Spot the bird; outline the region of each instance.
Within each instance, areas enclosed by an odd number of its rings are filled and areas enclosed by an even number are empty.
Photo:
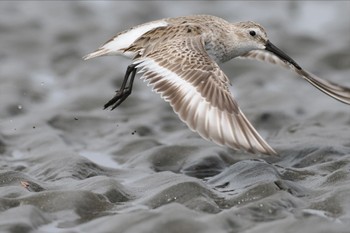
[[[134,80],[137,70],[142,74],[141,78],[168,103],[179,117],[192,131],[196,132],[202,137],[219,145],[226,146],[230,148],[255,154],[278,155],[276,151],[264,140],[243,113],[229,88],[231,84],[230,80],[222,70],[219,65],[235,58],[244,58],[258,60],[283,66],[292,70],[302,78],[321,91],[343,103],[350,104],[350,88],[342,86],[320,78],[304,69],[295,61],[270,41],[264,28],[259,24],[253,21],[235,22],[229,22],[219,17],[210,15],[192,15],[161,19],[142,24],[121,32],[100,46],[97,50],[83,57],[84,60],[107,55],[121,55],[132,59],[132,63],[128,66],[121,86],[112,99],[105,104],[104,108],[115,109],[131,94]]]

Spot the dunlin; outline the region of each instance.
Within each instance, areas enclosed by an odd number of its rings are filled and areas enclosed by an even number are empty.
[[[231,148],[245,150],[249,152],[275,155],[276,153],[257,132],[242,112],[229,90],[230,80],[217,65],[237,57],[255,59],[281,65],[290,68],[315,87],[332,97],[342,102],[350,104],[350,89],[322,79],[304,70],[291,58],[270,42],[265,31],[262,26],[254,22],[247,22],[231,23],[215,16],[203,15],[162,19],[137,26],[118,34],[95,51],[84,57],[85,60],[96,57],[107,55],[123,55],[133,59],[133,63],[128,66],[122,85],[115,95],[104,107],[116,108],[130,95],[137,69],[143,74],[141,78],[148,82],[155,92],[159,93],[163,99],[169,103],[180,118],[190,128],[204,138],[212,141],[220,145],[225,145]]]

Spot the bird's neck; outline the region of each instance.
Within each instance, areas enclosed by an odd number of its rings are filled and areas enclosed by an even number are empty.
[[[214,32],[209,35],[205,35],[204,39],[205,43],[205,48],[210,57],[218,63],[222,63],[226,62],[247,52],[247,48],[238,44],[239,38],[238,40],[239,35],[233,34],[231,32],[223,30],[219,28]]]

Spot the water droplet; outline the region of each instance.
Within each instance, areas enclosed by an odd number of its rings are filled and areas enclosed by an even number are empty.
[[[18,109],[22,109],[23,108],[22,105],[18,105],[18,107],[17,105]]]

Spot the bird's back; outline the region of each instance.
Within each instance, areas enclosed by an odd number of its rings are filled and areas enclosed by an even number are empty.
[[[151,48],[162,42],[179,37],[188,37],[202,34],[204,41],[208,47],[208,50],[212,50],[216,45],[220,46],[220,43],[216,43],[215,37],[222,38],[225,33],[225,29],[224,24],[226,27],[230,24],[223,19],[215,16],[205,15],[195,15],[191,16],[168,18],[153,21],[133,27],[119,33],[101,46],[95,52],[91,53],[84,57],[85,60],[100,56],[111,55],[122,55],[133,58],[136,55],[134,51],[139,51],[146,47]]]

